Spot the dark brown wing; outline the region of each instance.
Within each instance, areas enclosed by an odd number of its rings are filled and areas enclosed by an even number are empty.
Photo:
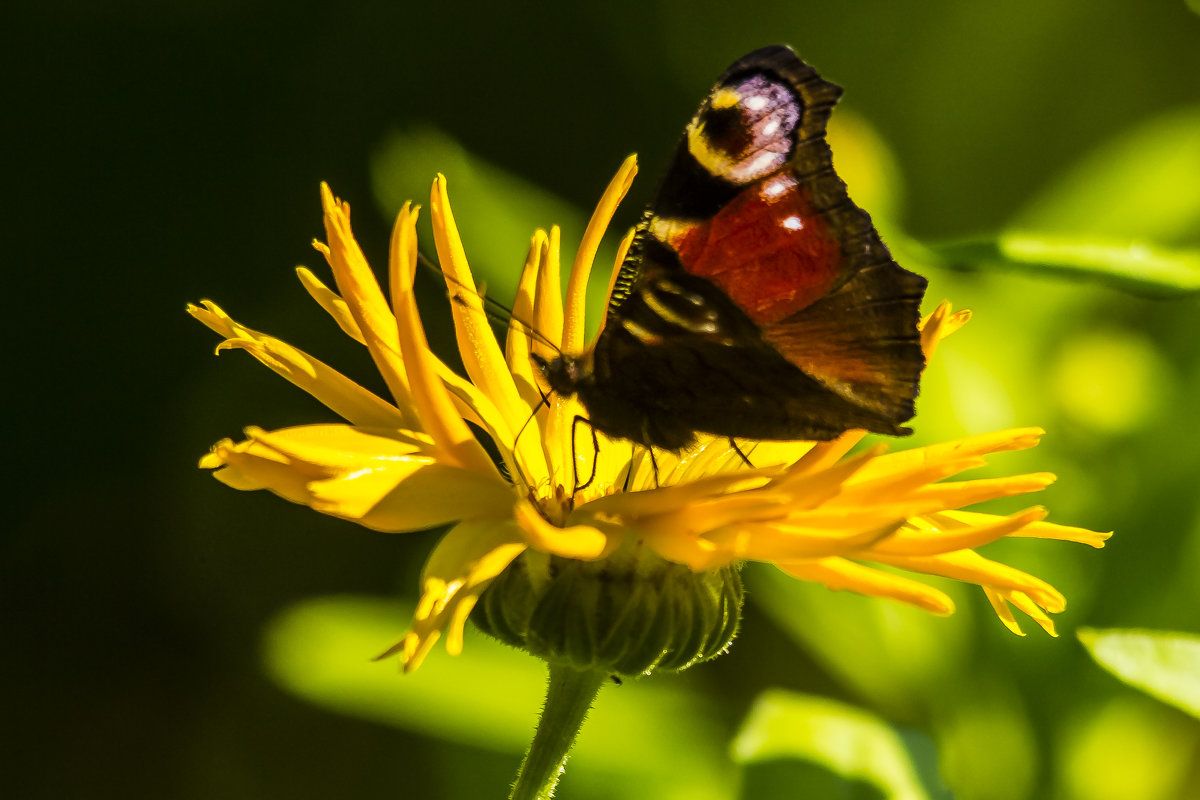
[[[779,46],[756,51],[729,67],[689,124],[659,193],[641,227],[639,238],[610,305],[610,314],[620,318],[628,294],[645,289],[656,271],[677,268],[711,282],[745,313],[766,342],[807,375],[843,399],[899,423],[910,418],[923,364],[917,325],[926,280],[898,266],[881,241],[868,214],[853,203],[835,170],[825,136],[827,119],[842,91],[801,61],[790,48]]]
[[[555,391],[579,394],[594,427],[611,435],[670,449],[685,447],[698,432],[762,439],[827,439],[856,427],[895,435],[909,432],[899,424],[910,418],[923,361],[916,324],[925,280],[897,266],[882,243],[868,215],[852,203],[834,169],[825,137],[826,121],[841,92],[785,47],[770,47],[739,60],[720,79],[689,124],[657,196],[644,217],[613,289],[606,325],[591,351],[579,357],[564,356],[547,365],[546,376]]]

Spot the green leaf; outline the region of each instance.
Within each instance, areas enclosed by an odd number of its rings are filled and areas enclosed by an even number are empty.
[[[1102,237],[1106,239],[1196,244],[1200,230],[1200,107],[1194,106],[1158,116],[1121,132],[1075,163],[1018,214],[1008,229]]]
[[[1124,682],[1141,690],[1196,717],[1200,717],[1200,636],[1185,633],[1129,629],[1080,629],[1076,635],[1098,663]]]
[[[798,761],[809,782],[804,788],[793,784],[773,792],[762,779],[756,782],[755,800],[802,796],[859,798],[878,797],[893,800],[930,800],[934,795],[923,785],[919,770],[903,736],[882,720],[862,710],[823,698],[773,690],[765,693],[757,700],[733,742],[734,759],[745,766],[760,765],[779,774],[780,761]],[[839,780],[831,784],[829,774],[837,776]]]
[[[945,244],[931,248],[932,253],[950,267],[969,268],[988,265],[1034,273],[1053,274],[1096,279],[1126,290],[1149,295],[1166,296],[1185,294],[1200,291],[1200,249],[1173,250],[1137,241],[1106,241],[1090,236],[1057,236],[1037,233],[1009,232],[992,238]]]
[[[986,265],[1045,274],[1059,274],[1099,280],[1130,291],[1153,295],[1172,295],[1200,291],[1200,146],[1200,106],[1168,113],[1123,132],[1080,160],[1023,209],[997,236],[931,247],[931,254],[951,267],[968,268]]]
[[[463,655],[451,658],[439,644],[415,673],[401,674],[395,660],[371,660],[395,641],[411,619],[413,609],[393,601],[367,597],[334,596],[311,599],[289,608],[272,621],[264,638],[264,658],[267,674],[286,690],[330,711],[455,742],[512,754],[516,760],[528,745],[545,692],[546,674],[543,663],[468,628]],[[567,793],[575,772],[639,786],[654,785],[658,798],[715,800],[727,797],[732,771],[724,752],[725,736],[703,698],[688,690],[686,679],[665,677],[604,687],[580,736],[564,780]],[[640,797],[639,792],[614,788],[612,797]]]

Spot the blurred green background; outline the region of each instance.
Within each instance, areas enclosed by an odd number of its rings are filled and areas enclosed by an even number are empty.
[[[638,150],[643,168],[621,221],[632,223],[693,108],[728,62],[761,45],[785,41],[847,92],[839,109],[850,192],[879,219],[902,262],[929,275],[931,304],[947,297],[978,316],[942,349],[921,394],[918,443],[1011,425],[1043,425],[1050,433],[1038,450],[996,458],[998,471],[1055,470],[1061,480],[1040,497],[1057,521],[1118,532],[1105,551],[1029,539],[997,544],[985,553],[1039,574],[1069,596],[1058,639],[1007,634],[977,590],[953,590],[961,611],[947,620],[749,570],[747,618],[731,654],[680,677],[607,687],[559,793],[565,798],[916,797],[1163,800],[1200,797],[1200,722],[1101,671],[1073,634],[1083,626],[1200,631],[1200,322],[1195,248],[1200,247],[1200,13],[1185,0],[1020,0],[1011,3],[656,0],[542,7],[491,4],[117,3],[52,2],[9,12],[5,64],[6,178],[8,515],[0,558],[5,643],[0,795],[17,798],[503,797],[541,701],[539,665],[476,636],[456,661],[438,653],[413,677],[369,659],[405,630],[421,564],[437,534],[386,536],[314,514],[268,495],[232,492],[193,467],[212,442],[251,424],[273,427],[331,419],[327,411],[244,356],[211,357],[217,340],[183,313],[184,302],[211,297],[248,325],[280,336],[376,387],[367,361],[304,296],[291,267],[321,264],[307,243],[321,232],[317,185],[323,179],[354,204],[357,236],[379,266],[398,199],[424,200],[434,169],[445,171],[469,251],[501,299],[535,226],[567,224],[565,246],[623,156]],[[819,751],[844,735],[870,757]],[[440,311],[431,282],[423,297],[432,321]],[[1109,277],[1069,278],[1080,265]]]

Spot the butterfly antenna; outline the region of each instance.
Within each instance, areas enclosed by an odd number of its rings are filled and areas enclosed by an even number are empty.
[[[440,266],[423,254],[418,253],[418,260],[421,265],[437,274],[441,278],[480,298],[484,305],[484,313],[491,322],[500,325],[516,324],[533,340],[545,345],[558,354],[562,350],[557,344],[540,332],[531,324],[514,316],[511,308],[505,305],[441,270]],[[455,293],[449,296],[452,301],[465,305],[463,298]]]
[[[522,434],[536,416],[542,407],[549,407],[549,401],[546,395],[542,394],[541,399],[537,406],[533,408],[530,414],[515,434],[513,440],[513,466],[517,470],[522,481],[528,488],[532,489],[533,485],[528,478],[520,469],[519,462],[516,457],[517,443]]]

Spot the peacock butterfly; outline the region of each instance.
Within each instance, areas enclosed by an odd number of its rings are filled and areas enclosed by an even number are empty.
[[[896,436],[912,432],[899,425],[913,416],[923,359],[917,323],[926,281],[894,262],[867,213],[853,203],[835,170],[825,137],[827,120],[842,92],[784,45],[757,50],[733,64],[721,77],[689,123],[656,196],[637,226],[635,237],[614,284],[603,329],[588,352],[539,362],[550,389],[580,398],[593,428],[611,436],[677,452],[693,442],[697,432],[744,438],[828,440],[853,427]]]

